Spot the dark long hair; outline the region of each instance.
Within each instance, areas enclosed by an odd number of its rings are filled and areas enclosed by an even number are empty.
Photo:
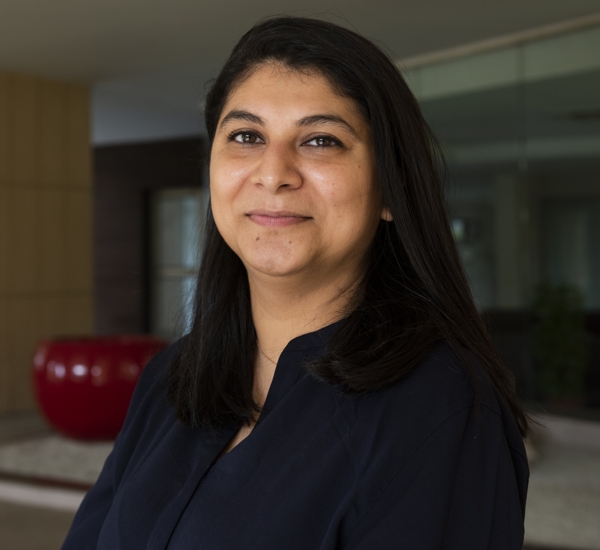
[[[313,375],[352,394],[359,394],[382,388],[403,378],[424,360],[438,341],[446,341],[462,359],[477,384],[469,357],[476,357],[507,402],[523,436],[528,432],[527,417],[516,399],[514,378],[500,361],[475,306],[450,229],[439,172],[440,158],[438,145],[414,97],[391,59],[370,41],[352,31],[321,20],[292,17],[279,17],[260,22],[241,38],[208,93],[205,106],[206,125],[211,143],[223,108],[232,90],[264,62],[278,62],[294,70],[315,72],[327,78],[338,94],[353,99],[370,125],[382,198],[394,217],[392,222],[381,221],[370,249],[368,267],[351,312],[334,335],[325,356],[307,365]],[[246,269],[220,235],[209,209],[195,304],[195,315],[190,334],[182,342],[169,370],[169,398],[181,423],[194,426],[240,425],[251,422],[259,408],[253,398],[253,373],[257,349]]]

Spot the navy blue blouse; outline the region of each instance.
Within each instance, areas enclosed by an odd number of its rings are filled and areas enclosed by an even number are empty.
[[[483,371],[479,374],[483,391],[479,412],[474,409],[474,392],[467,373],[446,344],[439,344],[428,358],[404,380],[362,397],[353,398],[311,376],[302,363],[323,354],[336,324],[292,340],[281,354],[261,417],[250,435],[228,453],[218,457],[237,430],[208,431],[180,426],[166,398],[166,370],[176,348],[172,346],[157,354],[141,375],[123,428],[95,486],[89,491],[76,515],[62,550],[238,550],[242,549],[289,550],[364,550],[387,549],[422,550],[522,550],[528,467],[521,436],[503,400]]]

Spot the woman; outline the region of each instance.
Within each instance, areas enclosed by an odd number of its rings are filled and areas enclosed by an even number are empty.
[[[527,419],[515,399],[513,378],[499,362],[474,305],[450,231],[438,174],[435,141],[400,73],[387,56],[365,38],[332,24],[304,18],[275,18],[257,25],[240,40],[207,96],[205,116],[211,145],[210,176],[211,202],[196,301],[195,320],[190,335],[153,358],[141,377],[122,431],[96,485],[85,497],[63,549],[317,549],[521,549],[528,470],[521,437],[527,432]]]

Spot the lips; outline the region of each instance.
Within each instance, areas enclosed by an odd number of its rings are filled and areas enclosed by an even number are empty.
[[[295,212],[283,210],[278,211],[260,210],[253,210],[246,214],[254,223],[266,227],[286,227],[302,223],[313,218],[309,216],[305,216]]]

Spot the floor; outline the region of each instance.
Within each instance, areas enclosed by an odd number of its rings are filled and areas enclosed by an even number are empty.
[[[13,504],[0,501],[0,549],[5,550],[59,550],[73,519],[74,512],[68,512]]]
[[[547,444],[541,451],[539,461],[532,463],[526,513],[526,542],[545,548],[557,547],[581,550],[600,550],[600,452],[583,449],[576,449],[554,444]]]
[[[0,476],[6,480],[6,474],[10,473],[13,478],[17,478],[41,481],[62,487],[87,489],[94,484],[113,446],[113,442],[80,442],[71,440],[56,434],[41,434],[36,437],[0,443]]]
[[[0,419],[0,473],[5,472],[0,477],[0,550],[59,550],[86,487],[93,481],[110,449],[110,444],[100,443],[89,445],[71,442],[54,435],[36,415]],[[535,446],[536,457],[532,462],[526,522],[526,550],[600,550],[600,448],[582,449],[568,443],[573,431],[567,426],[561,439],[536,441]],[[34,477],[35,483],[22,483],[25,479]],[[556,434],[562,429],[559,421],[555,427]],[[593,429],[600,428],[600,424],[594,424]]]
[[[18,504],[0,499],[0,550],[59,550],[73,519],[74,511]],[[15,443],[33,438],[44,437],[52,433],[46,424],[36,413],[0,418],[0,444]]]

